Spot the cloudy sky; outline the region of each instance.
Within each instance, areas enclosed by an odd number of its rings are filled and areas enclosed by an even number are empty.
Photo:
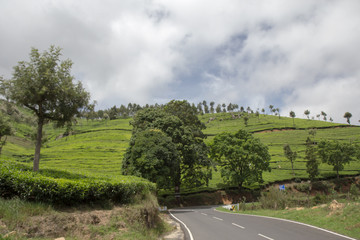
[[[337,122],[345,122],[343,115],[347,110],[353,114],[352,123],[357,123],[360,118],[359,100],[360,94],[360,0],[304,0],[300,1],[278,0],[196,0],[101,0],[60,0],[0,0],[0,75],[10,79],[13,69],[19,60],[27,60],[32,46],[44,52],[51,45],[61,46],[64,58],[70,58],[74,63],[72,72],[76,79],[82,82],[102,109],[131,102],[142,104],[165,103],[172,99],[185,99],[195,103],[204,100],[220,103],[234,103],[255,109],[273,105],[281,109],[281,114],[287,116],[290,110],[295,111],[297,117],[304,117],[303,111],[309,108],[311,117],[324,111]]]

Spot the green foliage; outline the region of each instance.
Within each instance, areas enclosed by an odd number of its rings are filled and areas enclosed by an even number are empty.
[[[136,176],[142,177],[156,183],[159,188],[169,188],[174,187],[176,171],[179,165],[180,159],[175,145],[172,141],[172,139],[159,130],[155,129],[150,129],[145,131],[137,132],[133,137],[130,148],[128,148],[123,161],[123,171],[126,175],[130,174]]]
[[[295,176],[294,167],[294,163],[297,157],[297,153],[296,151],[292,151],[290,146],[289,144],[285,144],[283,148],[284,152],[284,154],[286,157],[291,163],[291,167],[293,172],[293,176]]]
[[[210,161],[207,155],[208,151],[207,147],[203,141],[205,137],[201,130],[205,127],[197,117],[197,110],[186,101],[177,101],[173,100],[167,104],[164,108],[149,108],[138,111],[131,123],[133,127],[133,136],[123,162],[123,173],[128,174],[137,174],[136,167],[130,165],[143,160],[137,160],[142,157],[138,154],[131,154],[137,142],[138,137],[143,138],[144,136],[138,133],[153,129],[158,129],[168,138],[167,142],[163,144],[162,152],[166,152],[173,151],[169,157],[161,156],[162,160],[167,160],[166,166],[171,166],[175,163],[175,167],[168,171],[169,174],[173,173],[173,177],[166,176],[167,180],[173,178],[176,191],[179,191],[181,183],[190,186],[198,186],[203,184],[209,179],[209,173]],[[153,171],[151,175],[155,176],[156,174],[159,176],[163,174],[161,167],[157,172]],[[159,156],[150,158],[157,163]],[[148,149],[147,155],[149,158],[151,149]],[[145,144],[140,144],[146,148]]]
[[[319,181],[312,183],[312,190],[319,191],[323,193],[328,194],[332,192],[333,190],[334,192],[334,184],[331,183],[326,181]]]
[[[344,117],[345,118],[347,119],[348,124],[350,124],[350,119],[352,116],[353,115],[349,112],[345,112]]]
[[[294,111],[290,111],[289,115],[293,120],[293,125],[295,125],[294,120],[294,119],[296,116],[295,112]]]
[[[32,48],[29,62],[21,61],[14,68],[13,78],[10,82],[9,86],[9,97],[17,103],[29,109],[35,113],[38,119],[37,139],[34,160],[34,171],[39,171],[39,166],[40,152],[42,136],[42,129],[47,120],[56,122],[56,126],[63,126],[67,123],[71,123],[75,115],[80,113],[81,109],[87,106],[90,97],[88,92],[85,91],[80,82],[76,84],[72,83],[74,78],[70,73],[72,63],[70,60],[60,61],[61,49],[52,46],[41,55],[37,49]]]
[[[270,157],[267,147],[261,143],[259,139],[255,138],[249,133],[244,130],[239,130],[236,134],[224,133],[217,135],[214,139],[213,143],[210,144],[210,156],[220,165],[221,175],[225,181],[234,184],[238,184],[240,189],[244,183],[252,184],[250,183],[262,182],[262,172],[271,170],[269,166]]]
[[[326,141],[324,140],[319,143],[318,147],[318,151],[319,155],[323,162],[333,166],[333,170],[337,172],[337,176],[339,179],[339,171],[343,170],[344,169],[344,165],[350,163],[350,161],[354,160],[354,159],[356,152],[356,148],[351,144],[345,143],[341,143],[337,141]]]
[[[315,146],[314,147],[313,142],[308,136],[306,143],[305,156],[306,161],[307,159],[306,166],[306,170],[309,175],[310,180],[312,181],[316,180],[315,179],[319,174],[319,163],[317,160],[317,154]]]
[[[79,109],[83,108],[88,104],[89,94],[83,88],[81,83],[73,84],[74,77],[70,74],[72,63],[70,60],[60,61],[61,49],[51,46],[48,50],[41,54],[34,47],[31,51],[29,62],[20,61],[18,65],[14,67],[14,77],[10,84],[10,98],[34,112],[38,116],[39,120],[47,119],[56,121],[59,126],[63,126],[64,124],[72,119],[74,115],[79,113]]]
[[[358,186],[354,183],[352,183],[350,187],[349,193],[350,193],[353,199],[355,199],[359,197],[360,195],[360,191]]]
[[[34,173],[28,169],[15,164],[8,163],[0,166],[0,197],[10,198],[16,196],[22,199],[26,200],[64,205],[74,205],[78,204],[105,201],[103,202],[111,201],[115,203],[128,203],[133,201],[137,195],[143,197],[150,192],[155,192],[155,185],[135,177],[131,178],[124,178],[117,181],[94,179],[77,179],[53,178],[44,176],[38,173]]]
[[[286,207],[287,199],[285,191],[281,191],[278,189],[274,187],[272,188],[270,188],[268,192],[262,192],[260,197],[259,200],[260,203],[263,209],[283,209]]]
[[[20,224],[28,219],[28,217],[34,216],[47,213],[48,214],[54,211],[51,206],[40,202],[36,203],[32,203],[20,200],[20,199],[16,197],[8,200],[0,198],[0,219],[7,224],[8,227],[12,228]],[[0,230],[1,232],[1,227]]]
[[[0,155],[1,153],[2,148],[5,144],[7,139],[7,136],[11,134],[12,133],[12,129],[10,125],[9,124],[9,120],[7,119],[0,113]],[[5,136],[5,139],[2,138]]]
[[[310,189],[310,184],[306,183],[300,183],[295,185],[294,184],[295,189],[301,192],[303,192],[307,193]]]

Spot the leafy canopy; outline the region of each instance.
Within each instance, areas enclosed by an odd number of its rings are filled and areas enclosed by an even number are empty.
[[[188,186],[198,186],[207,182],[210,176],[210,168],[211,162],[208,156],[208,149],[203,140],[205,137],[201,130],[206,128],[197,117],[197,110],[186,101],[177,101],[173,100],[167,104],[162,108],[146,108],[137,112],[131,124],[133,127],[133,132],[129,147],[124,157],[123,164],[123,174],[136,174],[151,180],[150,176],[164,177],[164,171],[172,175],[165,177],[173,181],[170,185],[175,187],[178,192],[182,183]],[[142,156],[132,154],[135,150],[136,146],[140,144],[144,132],[155,131],[159,131],[158,137],[162,136],[169,140],[163,145],[168,151],[170,157],[158,155],[151,155],[156,147],[149,144],[141,151]],[[141,158],[145,158],[149,161],[158,162],[164,161],[163,167],[169,170],[160,169],[156,172],[150,173],[150,168],[140,167],[136,169]],[[166,185],[162,185],[159,187],[166,187]]]
[[[51,120],[56,122],[58,126],[62,126],[71,120],[75,114],[78,114],[80,109],[88,105],[90,94],[83,89],[81,82],[73,83],[74,78],[71,74],[72,61],[68,59],[60,62],[61,49],[52,45],[48,51],[41,53],[33,47],[30,54],[30,61],[27,62],[23,61],[19,62],[14,68],[13,78],[10,83],[10,98],[16,102],[30,109],[38,116],[39,120]]]
[[[220,167],[221,175],[226,182],[233,184],[238,184],[240,189],[244,183],[250,184],[263,181],[262,176],[262,171],[271,171],[269,164],[271,158],[267,146],[261,143],[259,139],[255,138],[249,133],[244,130],[240,130],[234,134],[230,133],[222,133],[216,136],[210,146],[210,154]]]
[[[283,148],[285,157],[291,162],[292,169],[293,175],[294,176],[295,176],[294,167],[294,163],[297,157],[297,153],[296,151],[292,151],[292,150],[289,144],[285,144]]]
[[[128,166],[124,169],[126,173],[130,173],[135,176],[142,177],[156,183],[158,187],[165,188],[170,188],[174,186],[174,180],[176,167],[179,163],[179,158],[178,153],[176,150],[176,145],[171,141],[173,140],[160,130],[156,129],[149,129],[136,133],[133,139],[132,147],[127,149],[126,156]]]
[[[319,143],[318,148],[318,153],[323,163],[326,163],[333,166],[333,170],[337,172],[337,176],[339,179],[339,171],[341,171],[344,169],[344,165],[349,163],[357,157],[356,147],[352,144],[346,143],[342,143],[338,141],[330,141],[324,140]]]
[[[61,49],[57,47],[51,46],[48,51],[41,53],[33,47],[30,54],[30,61],[27,62],[23,61],[19,62],[14,68],[13,79],[7,84],[9,91],[9,98],[19,104],[33,111],[37,117],[38,123],[36,145],[34,159],[34,171],[38,171],[39,167],[40,151],[42,139],[42,131],[43,125],[48,121],[54,121],[58,127],[70,124],[74,116],[80,113],[80,110],[88,105],[90,94],[83,89],[81,82],[73,83],[74,78],[70,72],[72,65],[71,60],[60,61]]]

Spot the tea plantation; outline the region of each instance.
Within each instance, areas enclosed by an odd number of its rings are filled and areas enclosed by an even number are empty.
[[[40,170],[39,176],[50,179],[64,179],[71,181],[99,181],[103,183],[108,182],[116,184],[122,182],[131,182],[144,185],[140,188],[149,191],[154,191],[154,186],[146,181],[136,178],[121,175],[121,168],[123,156],[131,138],[131,130],[130,119],[104,120],[92,120],[78,119],[78,123],[69,135],[65,133],[67,129],[54,129],[51,125],[47,125],[45,131],[46,140],[41,151]],[[269,147],[269,151],[271,155],[271,172],[264,172],[265,183],[293,179],[307,179],[305,158],[304,160],[305,141],[309,134],[309,129],[316,129],[314,137],[315,141],[319,141],[323,139],[335,139],[340,141],[360,143],[360,127],[315,120],[297,119],[260,114],[260,116],[250,115],[249,120],[246,127],[243,119],[234,117],[234,113],[203,114],[198,117],[207,125],[204,133],[208,136],[205,143],[210,143],[216,134],[223,132],[235,132],[241,128],[251,132],[265,144]],[[14,136],[10,136],[2,151],[1,162],[3,166],[12,162],[20,163],[23,169],[31,167],[34,150],[34,144],[31,139],[32,126],[23,123],[17,123],[13,125],[16,130]],[[183,189],[183,191],[197,192],[206,189],[216,189],[230,187],[224,185],[219,172],[213,170],[213,176],[208,186],[195,189]],[[284,144],[289,144],[293,150],[298,152],[298,156],[295,162],[295,176],[292,175],[291,164],[285,157],[283,151]],[[360,161],[355,161],[345,166],[345,170],[340,172],[341,175],[355,175],[360,173]],[[324,164],[320,164],[320,179],[335,176],[331,166]],[[83,196],[89,193],[84,190]],[[254,185],[249,187],[258,187]]]

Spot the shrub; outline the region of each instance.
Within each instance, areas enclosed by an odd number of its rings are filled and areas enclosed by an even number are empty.
[[[351,184],[349,192],[351,194],[352,198],[356,199],[357,198],[360,196],[360,191],[357,185],[353,183],[354,184]]]
[[[140,178],[130,177],[125,177],[116,181],[114,180],[110,181],[93,179],[67,179],[46,177],[38,173],[20,169],[15,165],[4,164],[0,166],[0,197],[10,198],[17,196],[21,199],[40,202],[45,202],[64,205],[71,205],[85,203],[91,203],[103,201],[111,201],[115,203],[126,203],[133,202],[135,199],[142,198],[150,192],[155,192],[156,189],[154,184]]]
[[[327,196],[322,194],[316,194],[313,200],[314,200],[315,204],[320,204],[325,203],[329,200],[327,200]]]
[[[299,183],[301,184],[297,184],[294,186],[296,190],[300,191],[301,192],[305,192],[307,193],[310,189],[310,184],[306,183]]]
[[[322,181],[317,181],[319,182],[314,182],[312,185],[312,189],[318,191],[320,191],[326,193],[326,194],[331,193],[334,188],[334,184],[328,183],[330,182]]]
[[[269,188],[271,189],[267,192],[262,192],[260,197],[259,199],[260,205],[261,203],[262,208],[267,209],[284,209],[286,206],[287,199],[285,191],[280,191],[276,188]]]

